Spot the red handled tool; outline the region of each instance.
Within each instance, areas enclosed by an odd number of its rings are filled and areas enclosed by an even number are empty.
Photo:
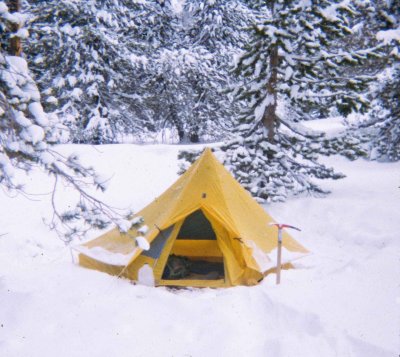
[[[300,231],[302,231],[298,228],[287,224],[274,223],[270,223],[269,225],[278,227],[278,242],[277,261],[276,282],[276,284],[280,284],[281,266],[282,245],[282,230],[286,228],[293,229]]]

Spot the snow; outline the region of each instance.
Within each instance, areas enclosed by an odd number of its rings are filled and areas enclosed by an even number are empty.
[[[176,14],[181,14],[183,10],[183,8],[185,4],[185,0],[171,0],[171,6],[173,10]]]
[[[138,236],[135,238],[138,245],[140,249],[147,250],[151,249],[150,248],[150,245],[146,238],[142,236]]]
[[[310,0],[300,0],[299,4],[297,5],[301,8],[305,9],[312,6],[312,4]]]
[[[65,79],[63,77],[59,76],[60,77],[56,77],[53,81],[53,85],[56,87],[61,88],[65,86]]]
[[[132,63],[134,64],[143,65],[145,67],[148,63],[148,59],[144,56],[138,56],[134,54],[130,54],[129,58]]]
[[[400,26],[399,28],[390,30],[379,31],[376,36],[377,40],[382,41],[383,41],[384,44],[388,44],[392,42],[392,41],[396,41],[400,43]]]
[[[22,39],[27,39],[29,36],[29,32],[26,28],[22,28],[20,29],[16,32],[17,33],[11,35],[10,37],[18,37]]]
[[[122,219],[118,221],[117,224],[120,231],[126,233],[132,226],[131,222],[130,221],[125,219]]]
[[[291,78],[293,74],[293,70],[292,67],[288,66],[287,68],[286,66],[285,75],[285,81],[287,81]]]
[[[83,91],[79,88],[75,88],[71,91],[70,96],[76,100],[80,101],[83,93]]]
[[[47,103],[52,104],[56,104],[58,103],[58,99],[56,97],[52,96],[51,96],[47,98],[46,101]]]
[[[139,230],[138,228],[138,232],[142,234],[146,234],[148,232],[149,228],[147,225],[143,225]]]
[[[60,29],[60,31],[70,36],[74,36],[80,33],[80,28],[78,27],[74,27],[74,28],[69,24],[64,24]]]
[[[32,102],[34,103],[30,103],[28,107],[30,113],[32,114],[35,119],[36,123],[42,126],[47,126],[49,125],[49,121],[46,114],[44,112],[43,108],[41,104],[37,102]]]
[[[15,24],[18,24],[19,27],[22,27],[26,23],[29,16],[27,14],[19,13],[21,12],[7,13],[3,12],[3,15],[5,19]],[[6,9],[3,5],[1,10],[0,8],[0,11],[5,10],[7,10]]]
[[[32,123],[30,119],[26,118],[22,112],[18,111],[19,112],[15,112],[13,118],[16,123],[23,127],[27,127],[31,125],[32,125]]]
[[[151,286],[155,286],[155,283],[153,271],[151,267],[147,264],[144,264],[142,268],[139,269],[138,274],[138,283],[142,285]]]
[[[21,136],[25,141],[30,142],[34,144],[36,144],[43,140],[45,135],[43,128],[37,125],[31,125],[25,128],[24,128],[22,132],[21,131]]]
[[[76,246],[72,249],[80,253],[82,253],[89,257],[93,258],[99,261],[112,265],[120,266],[124,266],[128,264],[133,256],[136,252],[136,249],[129,254],[124,254],[112,252],[102,248],[98,247],[89,248],[82,246]]]
[[[296,252],[292,252],[288,250],[284,247],[282,247],[281,258],[281,264],[283,265],[290,262],[293,263],[297,263],[296,261],[304,257],[309,254]],[[268,252],[268,256],[270,260],[268,265],[264,266],[265,271],[269,270],[269,269],[277,267],[277,248],[274,248],[269,254]]]
[[[381,163],[359,160],[351,162],[341,157],[331,157],[323,160],[348,176],[344,180],[323,182],[323,187],[333,192],[325,198],[302,197],[264,206],[278,222],[283,221],[303,229],[290,234],[313,253],[294,262],[298,269],[282,271],[281,285],[275,285],[275,275],[269,276],[257,286],[222,289],[200,289],[172,290],[132,284],[128,281],[80,267],[72,262],[70,249],[43,224],[43,218],[51,218],[50,194],[52,180],[42,172],[31,172],[25,191],[36,195],[31,200],[22,195],[10,197],[0,190],[0,214],[2,221],[0,232],[0,355],[9,357],[84,356],[253,356],[257,357],[316,356],[389,357],[398,355],[400,250],[399,235],[399,177],[400,163]],[[106,172],[111,178],[108,191],[96,193],[115,207],[138,210],[162,193],[177,177],[177,152],[188,147],[173,145],[113,145],[105,146],[65,145],[57,148],[64,155],[77,152],[85,164],[92,164],[100,172]],[[85,252],[118,264],[127,262],[130,255],[110,256],[107,251],[94,248]],[[140,274],[141,283],[151,285],[151,267],[144,267]],[[58,193],[67,206],[70,192],[66,188]],[[89,232],[88,239],[98,236],[98,231]]]
[[[112,14],[104,10],[99,10],[98,12],[97,10],[96,17],[101,20],[102,20],[106,23],[110,25],[114,24],[113,23],[112,18]]]
[[[347,8],[349,2],[350,1],[346,0],[341,2],[340,3],[331,5],[323,9],[320,9],[320,11],[321,15],[329,21],[330,21],[334,22],[338,20],[337,14],[338,16],[338,10],[342,10],[343,8]]]
[[[327,135],[327,137],[333,137],[339,134],[344,132],[347,128],[344,122],[342,117],[332,117],[328,118],[306,121],[302,122],[301,125],[306,128],[311,129],[315,131],[321,132],[325,132]]]
[[[7,156],[0,152],[0,169],[1,167],[0,175],[0,179],[2,175],[3,176],[13,177],[14,173],[14,168],[11,164],[9,159]]]
[[[16,56],[7,56],[6,59],[10,66],[15,70],[16,74],[21,75],[28,75],[28,67],[27,62],[23,58]]]
[[[252,248],[252,255],[262,272],[266,272],[269,269],[273,267],[271,260],[268,255],[258,248],[254,241],[248,240],[247,242],[246,240],[246,245]]]
[[[0,3],[0,14],[3,14],[8,12],[8,8],[6,4],[2,1]]]
[[[298,94],[300,87],[299,85],[293,85],[291,88],[290,97],[293,98],[297,98],[298,96]]]
[[[55,158],[53,155],[46,151],[40,155],[40,160],[43,164],[48,165],[50,165],[54,163],[56,159]]]
[[[5,58],[10,67],[11,67],[12,71],[3,71],[2,78],[12,90],[13,95],[17,95],[25,101],[27,101],[30,99],[38,101],[40,100],[40,94],[38,89],[36,85],[32,80],[29,74],[28,68],[26,60],[20,57],[14,56],[6,56]]]
[[[275,100],[274,96],[268,93],[267,93],[265,97],[261,103],[254,109],[256,121],[257,121],[261,120],[262,117],[266,107],[274,104]]]
[[[136,217],[132,219],[131,224],[131,225],[135,225],[141,222],[142,220],[142,218],[140,217]]]
[[[76,76],[72,75],[68,75],[66,78],[68,82],[71,87],[74,87],[77,82],[77,80]]]

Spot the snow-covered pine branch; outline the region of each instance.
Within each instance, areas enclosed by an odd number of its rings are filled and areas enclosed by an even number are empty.
[[[16,56],[10,56],[1,51],[0,56],[0,186],[8,191],[24,193],[24,176],[20,174],[35,169],[41,168],[54,177],[54,185],[52,193],[52,202],[54,210],[54,216],[50,225],[68,241],[75,235],[82,235],[88,227],[102,228],[111,223],[118,224],[123,221],[122,216],[114,209],[103,202],[90,193],[90,188],[95,187],[103,190],[105,186],[93,169],[82,164],[76,155],[62,156],[52,144],[60,141],[63,134],[67,129],[61,124],[58,116],[54,113],[47,113],[43,110],[40,93],[29,71],[27,62],[24,58]],[[57,205],[57,194],[61,184],[68,184],[77,194],[77,207],[71,211],[60,213],[60,209]],[[0,1],[0,19],[2,27],[7,30],[8,21],[11,16],[5,3]]]

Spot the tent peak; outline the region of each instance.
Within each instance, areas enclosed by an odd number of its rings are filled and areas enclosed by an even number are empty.
[[[201,156],[213,156],[214,158],[214,155],[210,147],[206,147],[203,152]]]
[[[205,159],[206,161],[209,160],[216,161],[220,162],[219,161],[210,147],[206,147],[200,156],[199,159]]]

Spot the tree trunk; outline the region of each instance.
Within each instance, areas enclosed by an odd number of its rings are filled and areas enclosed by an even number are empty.
[[[200,139],[198,134],[197,131],[195,132],[192,131],[189,136],[189,139],[191,143],[199,143]]]
[[[265,109],[263,117],[263,123],[265,127],[268,131],[268,142],[274,143],[275,128],[277,124],[276,107],[277,109],[277,87],[276,89],[277,81],[277,74],[279,61],[278,52],[278,48],[275,44],[271,49],[269,66],[270,68],[270,77],[267,84],[267,89],[268,103]]]
[[[10,40],[10,44],[9,51],[10,55],[15,56],[20,56],[22,52],[22,45],[21,38],[16,36],[12,36]],[[19,12],[21,11],[21,0],[9,0],[8,2],[8,6],[10,13]],[[15,34],[20,28],[20,24],[12,24],[11,27],[11,32]]]
[[[169,106],[169,113],[170,121],[175,127],[178,133],[179,143],[183,143],[184,142],[186,138],[185,131],[183,125],[178,116],[177,112],[175,108],[171,103]]]

